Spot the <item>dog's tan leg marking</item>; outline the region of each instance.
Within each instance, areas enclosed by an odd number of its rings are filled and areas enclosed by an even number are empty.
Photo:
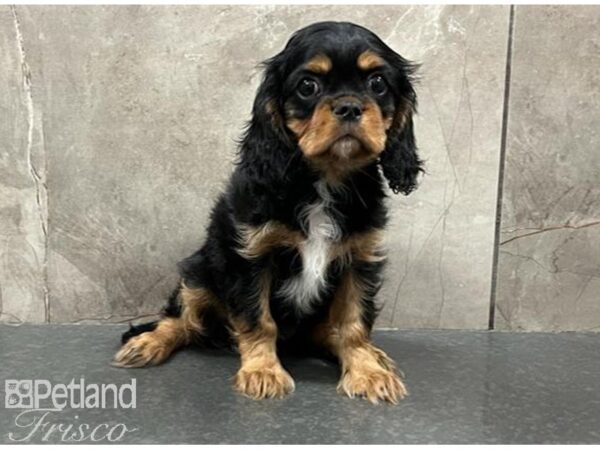
[[[328,320],[316,328],[314,335],[316,341],[331,351],[340,361],[342,374],[338,386],[338,392],[344,393],[350,397],[362,396],[374,404],[381,400],[395,404],[407,394],[407,390],[397,372],[393,361],[380,349],[374,346],[370,341],[370,332],[363,323],[361,316],[362,312],[361,300],[365,289],[351,270],[344,275],[336,293],[329,314]]]
[[[260,316],[257,325],[252,328],[242,320],[236,319],[231,319],[238,345],[241,358],[241,366],[234,379],[234,385],[236,390],[253,399],[280,398],[294,390],[294,381],[288,373],[282,366],[276,352],[277,328],[270,313],[269,305],[271,278],[265,274],[261,280],[259,299]]]
[[[384,261],[385,257],[381,248],[381,243],[383,239],[383,231],[380,229],[374,229],[360,233],[356,233],[348,237],[339,243],[332,246],[331,257],[331,261],[338,258],[344,265],[349,266],[353,261],[357,261],[371,263],[375,263]]]
[[[205,289],[191,289],[182,284],[179,296],[181,304],[181,317],[165,317],[159,320],[156,328],[152,331],[146,332],[132,338],[124,344],[114,358],[113,365],[128,368],[141,367],[159,364],[163,362],[178,348],[191,342],[195,333],[202,333],[202,314],[215,299],[210,292]]]
[[[284,224],[274,221],[269,221],[260,226],[255,227],[244,225],[239,227],[239,231],[240,237],[239,241],[241,248],[237,251],[240,255],[248,259],[258,258],[266,254],[279,247],[286,247],[297,248],[304,239],[304,237],[300,231],[292,230]]]

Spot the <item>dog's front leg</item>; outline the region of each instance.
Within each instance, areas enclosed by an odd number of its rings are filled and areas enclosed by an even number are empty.
[[[259,282],[257,301],[257,320],[238,317],[232,317],[231,322],[235,332],[241,359],[241,366],[234,379],[234,387],[243,394],[254,399],[275,398],[280,398],[294,390],[294,381],[288,373],[282,366],[276,353],[277,327],[271,315],[269,307],[271,280],[268,275],[264,275]]]
[[[352,397],[358,396],[363,397],[375,404],[380,400],[396,404],[398,400],[407,395],[407,391],[395,368],[393,361],[370,341],[370,326],[365,323],[364,316],[365,302],[372,302],[366,283],[350,268],[343,276],[330,309],[328,319],[316,328],[313,336],[317,343],[323,346],[336,356],[340,362],[342,375],[338,385],[338,391]]]

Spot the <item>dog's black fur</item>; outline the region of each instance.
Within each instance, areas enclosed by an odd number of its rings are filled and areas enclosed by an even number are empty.
[[[179,273],[187,288],[204,288],[212,292],[231,317],[241,317],[248,324],[258,323],[257,293],[260,273],[269,272],[273,283],[269,305],[281,341],[304,336],[314,325],[324,320],[341,275],[346,267],[336,260],[328,267],[326,286],[310,312],[300,312],[277,294],[283,282],[302,271],[302,261],[297,249],[282,247],[255,259],[244,258],[240,253],[239,226],[260,226],[272,220],[300,233],[306,233],[304,208],[319,199],[315,184],[324,176],[300,150],[297,138],[287,125],[290,119],[306,120],[313,113],[318,99],[302,98],[295,90],[304,73],[301,66],[317,53],[329,55],[333,68],[327,76],[319,76],[321,93],[319,97],[349,95],[373,98],[384,117],[391,118],[403,111],[401,123],[396,120],[386,132],[385,149],[374,159],[358,169],[349,171],[331,192],[332,200],[326,211],[339,228],[342,239],[373,229],[383,229],[387,220],[385,180],[393,192],[408,194],[415,188],[417,176],[422,170],[415,143],[412,115],[416,108],[416,96],[411,81],[416,67],[393,51],[369,30],[350,23],[324,22],[309,26],[295,33],[281,52],[264,63],[264,76],[253,106],[252,117],[240,142],[238,161],[227,187],[212,210],[206,241],[200,249],[179,263]],[[352,269],[368,288],[362,300],[364,325],[370,331],[378,311],[373,298],[380,286],[382,263],[353,261]],[[384,78],[388,88],[385,95],[373,96],[365,82],[370,73],[360,74],[355,68],[358,55],[368,50],[373,51],[386,63],[376,71]],[[202,318],[204,329],[200,340],[208,346],[234,343],[224,321],[209,311]],[[179,317],[181,310],[178,287],[163,312],[166,317]],[[134,336],[154,329],[156,323],[136,326],[122,336],[124,343]]]

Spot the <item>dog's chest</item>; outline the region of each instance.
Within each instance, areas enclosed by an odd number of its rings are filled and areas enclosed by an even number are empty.
[[[332,259],[332,255],[334,248],[340,240],[341,235],[339,227],[329,212],[332,205],[331,196],[325,184],[317,183],[317,190],[320,196],[315,202],[307,206],[303,212],[304,224],[307,237],[299,246],[298,250],[302,261],[302,271],[284,283],[280,291],[283,296],[294,305],[298,312],[308,313],[319,299],[322,292],[327,286],[327,272]]]

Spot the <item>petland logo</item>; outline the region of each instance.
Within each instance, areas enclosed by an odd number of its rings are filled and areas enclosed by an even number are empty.
[[[119,388],[114,384],[85,384],[85,380],[82,378],[76,382],[73,378],[69,384],[57,384],[53,385],[47,380],[5,380],[5,409],[20,409],[27,408],[32,409],[48,408],[61,410],[67,407],[72,409],[111,408],[122,408],[127,409],[136,407],[136,379],[132,379],[130,384],[122,384]]]
[[[127,434],[138,429],[130,428],[122,423],[108,423],[92,424],[81,422],[78,414],[72,415],[73,410],[98,409],[136,409],[136,379],[131,379],[130,383],[120,385],[87,383],[82,378],[77,381],[73,379],[68,383],[52,383],[47,380],[5,380],[5,409],[23,409],[15,418],[15,426],[20,429],[19,432],[8,432],[8,438],[13,442],[28,442],[38,439],[44,442],[53,441],[68,442],[103,441],[118,442]],[[68,412],[71,417],[66,421],[57,421],[55,416]]]

